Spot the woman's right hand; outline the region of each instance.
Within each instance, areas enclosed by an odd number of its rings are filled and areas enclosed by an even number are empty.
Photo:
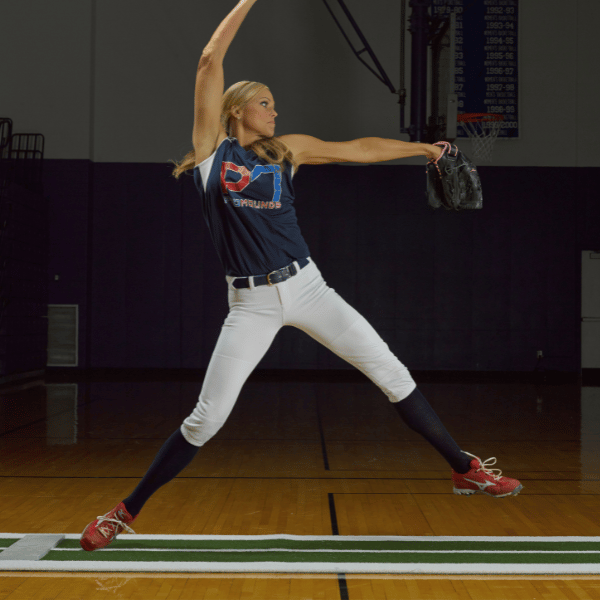
[[[217,141],[226,135],[220,121],[221,113],[221,101],[224,91],[224,80],[223,59],[240,26],[248,13],[257,0],[241,0],[221,23],[211,38],[201,56],[196,75],[193,142],[196,153],[197,164],[212,154]]]
[[[223,59],[238,30],[250,10],[257,0],[241,0],[220,24],[211,38],[204,51],[204,52],[219,56]]]

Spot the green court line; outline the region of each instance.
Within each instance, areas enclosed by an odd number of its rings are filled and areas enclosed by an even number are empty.
[[[41,561],[96,562],[191,562],[224,563],[265,562],[296,563],[374,563],[384,564],[405,563],[454,563],[465,564],[472,563],[497,564],[600,564],[600,556],[596,554],[582,554],[578,553],[568,554],[488,554],[476,552],[458,554],[453,552],[441,553],[341,553],[333,551],[329,553],[262,552],[258,553],[246,552],[239,553],[223,552],[190,552],[182,553],[167,550],[154,552],[140,551],[105,552],[101,551],[89,552],[68,552],[52,550]]]
[[[600,541],[590,542],[516,542],[415,541],[375,541],[363,542],[359,541],[299,540],[277,539],[263,540],[132,540],[117,539],[110,545],[110,549],[135,550],[153,549],[176,550],[262,550],[266,549],[327,550],[400,551],[404,550],[421,551],[433,550],[460,551],[557,551],[565,552],[596,551],[600,552]],[[80,549],[79,540],[65,539],[57,545],[56,549]]]

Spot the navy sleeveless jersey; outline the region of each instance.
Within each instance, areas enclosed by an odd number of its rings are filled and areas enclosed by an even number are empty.
[[[214,154],[194,168],[194,181],[201,198],[203,213],[219,256],[227,275],[234,276],[262,275],[281,268],[298,259],[308,257],[310,253],[299,228],[293,203],[292,167],[286,164],[282,174],[278,165],[271,165],[261,159],[252,151],[244,149],[235,137],[224,139]]]

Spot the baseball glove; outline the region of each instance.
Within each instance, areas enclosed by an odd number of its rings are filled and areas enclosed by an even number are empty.
[[[427,164],[427,196],[429,205],[436,209],[442,206],[449,210],[478,209],[482,208],[482,192],[481,183],[476,167],[457,147],[447,142],[438,142],[434,145],[442,146],[442,154],[435,160],[430,160]]]

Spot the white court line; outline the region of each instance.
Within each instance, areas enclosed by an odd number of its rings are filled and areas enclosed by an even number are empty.
[[[546,575],[579,574],[600,574],[600,564],[516,564],[469,564],[443,563],[434,564],[412,563],[379,564],[369,563],[291,563],[267,562],[237,563],[239,564],[201,562],[197,563],[183,562],[138,562],[116,563],[101,561],[86,562],[76,561],[10,561],[10,569],[7,560],[5,564],[0,564],[0,570],[23,571],[67,571],[90,572],[143,572],[166,573],[174,572],[231,573],[327,573],[331,574],[346,573],[413,574],[483,574],[487,575],[500,574],[542,574]]]
[[[128,540],[190,540],[194,541],[201,540],[244,540],[248,541],[259,540],[274,540],[281,539],[290,540],[323,541],[370,541],[374,542],[389,541],[396,541],[405,542],[410,541],[455,542],[462,541],[487,542],[600,542],[600,536],[452,536],[347,536],[343,535],[333,536],[320,536],[281,534],[259,535],[189,535],[167,534],[120,534],[117,539]],[[0,539],[18,539],[31,534],[21,533],[0,533]],[[66,539],[77,540],[81,538],[81,533],[64,534]]]

